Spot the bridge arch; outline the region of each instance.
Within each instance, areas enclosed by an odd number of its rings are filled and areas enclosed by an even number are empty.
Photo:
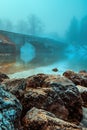
[[[21,46],[20,51],[20,57],[23,62],[27,63],[31,61],[35,58],[36,52],[35,48],[30,42],[26,42]]]

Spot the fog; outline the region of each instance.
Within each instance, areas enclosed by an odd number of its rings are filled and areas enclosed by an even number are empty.
[[[87,24],[87,0],[4,0],[0,0],[0,30],[4,30],[18,33],[36,36],[54,39],[60,42],[61,40],[62,45],[65,50],[61,50],[59,54],[57,54],[61,56],[63,53],[65,54],[63,58],[64,62],[64,64],[66,63],[68,67],[68,68],[73,69],[78,71],[81,69],[85,69],[87,70]],[[25,43],[20,50],[20,58],[24,63],[28,63],[32,61],[35,57],[35,50],[32,45],[28,43]],[[62,57],[60,61],[56,60],[57,63],[61,61],[62,61]],[[30,54],[29,55],[29,56],[26,55]],[[49,64],[49,59],[48,62]]]
[[[66,30],[70,23],[70,21],[73,17],[74,16],[79,20],[80,20],[86,15],[87,11],[87,1],[85,0],[4,0],[0,0],[0,18],[5,21],[7,19],[8,21],[8,19],[14,24],[15,24],[19,21],[24,20],[26,20],[29,15],[34,14],[39,17],[42,21],[45,27],[45,31],[46,33],[57,32],[60,36],[64,35]]]

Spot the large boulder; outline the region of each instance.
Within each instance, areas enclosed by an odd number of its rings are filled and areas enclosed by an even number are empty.
[[[55,99],[58,99],[55,97],[59,96],[59,97],[62,101],[61,104],[62,102],[61,106],[63,106],[64,104],[65,108],[67,108],[69,114],[68,115],[68,120],[72,122],[72,121],[77,122],[81,120],[82,118],[82,109],[81,105],[82,107],[82,102],[80,94],[78,90],[74,84],[71,82],[73,81],[71,81],[66,78],[62,76],[57,76],[49,75],[51,76],[47,76],[49,77],[45,79],[44,82],[43,86],[46,87],[51,87],[54,92],[55,92],[57,96],[55,96],[53,93],[54,97],[53,95],[53,101],[54,99],[58,102],[57,103],[59,102]],[[49,105],[49,109],[51,109],[51,105]],[[55,110],[56,107],[55,106],[53,110]],[[52,103],[54,107],[54,103],[53,103],[54,101]],[[47,108],[46,110],[48,110]]]
[[[2,86],[0,86],[0,130],[19,130],[21,126],[20,123],[20,119],[22,108],[22,107],[18,99],[10,93],[8,91],[4,90]]]
[[[83,71],[81,71],[78,73],[76,73],[72,71],[67,71],[63,73],[64,76],[71,80],[74,84],[83,86],[87,87],[87,72]]]
[[[5,82],[3,82],[6,86],[9,91],[15,95],[20,101],[23,107],[23,111],[22,116],[23,118],[27,111],[29,111],[32,107],[36,107],[40,109],[40,108],[48,111],[53,113],[59,118],[70,121],[71,122],[78,123],[81,121],[82,117],[82,102],[80,94],[78,90],[74,84],[68,79],[62,76],[57,75],[53,75],[37,74],[38,75],[34,75],[25,79],[9,80]]]
[[[23,119],[23,122],[22,122],[24,126],[24,130],[82,130],[81,127],[79,127],[73,124],[69,123],[57,118],[56,117],[55,115],[47,111],[41,109],[33,108],[29,111],[28,111]]]

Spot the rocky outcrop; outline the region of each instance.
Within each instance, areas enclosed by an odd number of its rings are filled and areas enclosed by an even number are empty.
[[[0,92],[1,106],[0,121],[1,119],[1,128],[4,128],[10,130],[60,130],[86,130],[87,128],[83,128],[84,126],[87,127],[87,115],[86,117],[87,108],[86,91],[87,91],[85,87],[79,85],[75,85],[72,81],[64,76],[56,75],[39,74],[31,76],[27,78],[17,79],[9,79],[9,77],[4,74],[5,75],[3,79],[4,80],[1,80]],[[2,119],[6,120],[8,124],[9,128],[5,124]],[[81,71],[80,74],[83,77],[84,74]],[[22,108],[22,113],[21,111]]]
[[[27,112],[27,113],[23,119],[24,130],[81,130],[81,127],[79,127],[75,125],[64,121],[57,118],[56,117],[55,115],[47,111],[41,109],[33,108],[31,110]]]
[[[0,130],[19,130],[21,126],[20,123],[20,119],[22,108],[21,104],[20,103],[17,98],[7,91],[5,90],[4,89],[1,85],[0,87]]]
[[[40,108],[46,110],[55,114],[56,116],[56,117],[73,122],[79,123],[81,121],[82,117],[82,102],[80,94],[78,90],[72,82],[66,78],[62,76],[51,75],[39,74],[26,78],[28,79],[24,79],[10,80],[3,82],[6,86],[8,90],[16,96],[20,101],[23,107],[23,109],[22,118],[26,113],[26,112],[32,108],[32,107],[36,107],[40,109]]]

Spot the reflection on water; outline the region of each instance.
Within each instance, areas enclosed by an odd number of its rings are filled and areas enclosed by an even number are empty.
[[[25,64],[31,61],[35,56],[35,49],[31,44],[27,43],[26,43],[21,47],[20,52],[20,57],[21,59]]]
[[[10,72],[11,67],[15,64],[16,60],[16,56],[9,54],[0,54],[0,72],[8,72],[6,73]]]
[[[50,50],[48,53],[48,49],[46,52],[46,50],[42,52],[41,47],[38,53],[36,55],[36,52],[34,48],[31,44],[27,43],[26,43],[21,47],[20,51],[20,54],[18,55],[4,54],[0,54],[0,71],[5,73],[9,73],[8,74],[17,72],[26,70],[35,69],[35,68],[44,66],[51,65],[55,63],[58,63],[54,65],[56,66],[55,67],[59,68],[63,66],[64,66],[64,69],[63,70],[67,68],[67,69],[71,69],[75,71],[80,71],[78,70],[84,69],[86,70],[87,69],[86,60],[87,59],[85,55],[83,59],[83,50],[82,52],[80,48],[79,57],[77,57],[77,52],[74,48],[74,50],[70,48],[68,50],[66,54],[66,58],[64,54],[63,57],[59,59],[60,55],[59,56],[58,58],[58,51],[53,53],[52,54]],[[61,53],[62,55],[62,52]]]
[[[0,54],[0,65],[2,65],[10,63],[16,62],[16,56],[9,54]]]
[[[43,51],[38,52],[38,53],[36,56],[35,49],[28,43],[27,45],[27,43],[23,45],[20,51],[21,53],[18,55],[6,55],[0,56],[0,71],[8,74],[18,72],[25,70],[27,70],[34,69],[38,67],[50,65],[56,62],[57,60],[58,62],[58,55],[54,53],[51,54],[51,53],[47,51],[41,52]]]

